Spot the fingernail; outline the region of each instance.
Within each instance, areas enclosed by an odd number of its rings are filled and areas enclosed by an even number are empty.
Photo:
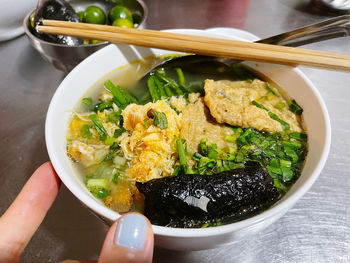
[[[115,235],[115,241],[114,239],[115,244],[121,246],[138,250],[143,250],[147,235],[148,228],[147,223],[143,216],[136,214],[128,214],[120,219],[117,228]]]

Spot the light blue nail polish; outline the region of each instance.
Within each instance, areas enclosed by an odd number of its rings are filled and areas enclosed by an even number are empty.
[[[147,235],[147,223],[143,216],[136,214],[128,214],[120,219],[117,228],[115,235],[115,239],[114,241],[116,245],[122,246],[138,250],[143,250]]]

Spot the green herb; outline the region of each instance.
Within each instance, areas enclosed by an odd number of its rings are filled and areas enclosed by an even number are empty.
[[[114,98],[114,100],[119,107],[125,108],[128,104],[128,103],[123,93],[121,88],[119,86],[115,86],[110,80],[107,80],[104,84],[104,85],[107,89],[108,90],[113,94]]]
[[[118,181],[120,174],[119,172],[116,172],[113,176],[112,182],[115,184],[119,183],[118,182]]]
[[[167,118],[165,113],[161,112],[154,112],[154,118],[153,123],[154,125],[159,127],[161,129],[166,129],[168,126]]]
[[[126,158],[125,158],[121,156],[116,155],[115,157],[114,155],[113,162],[115,165],[120,167],[125,165],[127,161]]]
[[[92,136],[92,134],[90,130],[91,126],[87,124],[84,124],[82,127],[81,134],[83,138],[86,138],[90,139]]]
[[[108,196],[109,195],[109,191],[107,189],[103,188],[103,189],[98,190],[94,193],[96,197],[100,198],[101,199],[102,199]]]
[[[253,99],[252,104],[259,108],[263,109],[268,112],[269,117],[279,122],[282,126],[284,130],[284,131],[288,131],[290,129],[290,125],[286,122],[282,120],[274,113],[269,110],[264,106],[260,104],[254,100]]]
[[[113,137],[116,138],[117,138],[126,131],[124,128],[119,128],[121,129],[116,129],[114,132],[114,133]]]
[[[307,135],[304,133],[296,132],[292,132],[294,133],[290,133],[289,136],[294,139],[305,141],[307,139]]]
[[[112,137],[107,137],[107,138],[104,142],[105,144],[110,146],[113,145],[114,141],[114,138]]]
[[[178,175],[187,174],[191,174],[193,173],[192,169],[190,169],[187,163],[184,146],[183,147],[184,140],[177,138],[176,141],[177,150],[179,159],[179,165],[175,167],[173,174],[174,176]]]
[[[86,105],[91,105],[92,103],[92,98],[88,97],[89,98],[84,98],[82,99],[82,103]]]
[[[183,86],[184,84],[185,86],[185,78],[183,72],[181,68],[176,68],[176,71],[178,76],[179,84]]]
[[[107,133],[101,122],[98,118],[96,114],[91,114],[89,117],[92,121],[94,125],[94,127],[97,131],[99,134],[101,142],[102,141],[106,140],[107,137]]]
[[[107,197],[109,194],[108,190],[106,190],[107,184],[108,183],[106,179],[101,179],[88,179],[86,185],[90,192],[94,194],[97,197],[102,199],[103,198]]]
[[[273,94],[274,95],[279,97],[280,96],[278,92],[267,82],[266,83],[266,88],[268,91],[269,92]]]
[[[147,119],[144,119],[143,121],[146,129],[150,128],[149,127],[149,124]]]
[[[99,102],[101,103],[97,103],[94,108],[95,112],[102,112],[103,110],[113,108],[113,102]]]
[[[291,100],[289,101],[288,102],[288,103],[290,111],[291,111],[297,115],[301,115],[303,113],[303,109],[299,106],[295,100]]]
[[[286,104],[282,102],[278,102],[275,106],[275,108],[280,109],[278,110],[283,110],[285,108]]]
[[[156,78],[153,74],[152,77],[151,75],[147,81],[147,84],[149,89],[150,95],[151,93],[152,101],[154,102],[158,101],[160,98],[160,94],[157,87],[156,82]]]

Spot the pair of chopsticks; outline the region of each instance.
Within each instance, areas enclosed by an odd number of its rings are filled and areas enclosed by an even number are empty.
[[[77,37],[107,41],[113,43],[121,43],[147,47],[211,56],[224,57],[236,59],[264,62],[294,66],[300,65],[312,67],[345,71],[350,71],[350,55],[321,51],[290,47],[223,39],[218,39],[209,37],[195,36],[150,30],[123,28],[113,26],[79,23],[51,20],[43,20],[43,26],[38,26],[39,32],[51,34],[66,35]]]

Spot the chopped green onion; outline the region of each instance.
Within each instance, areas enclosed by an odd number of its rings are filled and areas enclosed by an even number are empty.
[[[99,190],[98,190],[94,193],[96,197],[100,198],[101,199],[102,199],[108,196],[109,195],[109,191],[104,188]]]
[[[185,86],[185,78],[183,72],[181,68],[176,68],[176,71],[178,76],[179,84],[183,86],[184,84]]]
[[[96,114],[91,114],[89,117],[92,121],[94,125],[94,127],[97,131],[99,134],[101,142],[102,141],[106,140],[107,137],[107,133],[101,122],[98,118]]]
[[[107,89],[108,90],[112,93],[116,100],[119,104],[117,102],[118,107],[120,105],[123,109],[124,108],[126,107],[128,103],[122,91],[121,90],[120,86],[116,86],[109,80],[107,80],[104,84],[104,85]]]
[[[160,95],[158,91],[158,89],[155,82],[156,76],[152,75],[152,77],[151,75],[147,81],[147,84],[149,89],[150,95],[151,93],[152,101],[154,102],[158,101],[160,99]]]
[[[159,127],[161,129],[166,129],[168,126],[167,118],[165,113],[161,112],[154,112],[154,118],[153,123],[154,125]]]
[[[278,92],[267,82],[266,83],[266,89],[271,93],[276,96],[280,96]]]
[[[292,132],[294,133],[290,133],[289,136],[294,139],[302,140],[306,140],[307,139],[307,135],[304,133],[296,132]]]
[[[293,149],[299,149],[303,147],[302,143],[295,141],[283,141],[282,144],[285,148],[286,147]]]
[[[252,104],[259,108],[263,109],[268,112],[268,115],[273,119],[276,121],[278,121],[282,126],[285,131],[288,131],[290,129],[290,125],[286,122],[282,120],[274,113],[269,110],[264,106],[260,104],[254,100],[253,99]]]
[[[116,129],[114,132],[114,133],[113,137],[116,138],[117,138],[126,131],[124,128],[119,128],[121,129]]]
[[[118,182],[118,181],[120,174],[119,172],[116,172],[113,176],[112,182],[115,184],[119,183]]]
[[[106,179],[99,178],[97,179],[88,179],[86,184],[88,189],[91,191],[93,191],[97,189],[107,188],[105,187],[107,187],[107,183],[108,183]]]
[[[214,159],[216,159],[218,155],[218,151],[212,148],[209,148],[208,153],[208,158],[216,160]]]
[[[275,108],[280,109],[278,110],[283,110],[285,108],[286,104],[282,102],[278,102],[275,106]]]
[[[168,84],[166,84],[165,86],[164,84],[164,89],[167,96],[170,97],[174,96],[175,95],[170,88]]]
[[[154,80],[154,82],[157,88],[157,90],[160,96],[160,99],[166,99],[167,97],[164,87],[164,84],[157,78],[159,77],[155,77]]]
[[[101,103],[97,103],[94,108],[95,112],[102,112],[103,110],[113,108],[113,102],[99,102]]]
[[[146,129],[150,128],[149,127],[149,124],[147,119],[144,119],[143,121]]]
[[[81,134],[83,138],[88,138],[89,140],[92,136],[92,132],[91,134],[90,129],[91,126],[87,124],[84,124],[82,127]]]
[[[114,138],[112,137],[107,137],[107,138],[104,142],[105,144],[111,146],[114,142]]]
[[[89,98],[84,98],[82,99],[82,103],[86,105],[91,105],[92,103],[92,98],[88,97]]]
[[[303,113],[303,109],[299,106],[295,100],[291,100],[289,101],[288,102],[288,103],[290,111],[291,111],[297,115],[301,115]]]
[[[116,155],[113,160],[113,163],[117,166],[123,166],[125,165],[127,161],[126,158],[125,158],[121,156]]]

